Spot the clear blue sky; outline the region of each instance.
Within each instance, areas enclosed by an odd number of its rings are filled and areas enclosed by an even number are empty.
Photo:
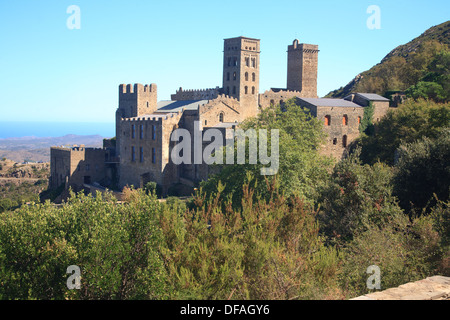
[[[318,95],[323,96],[330,91],[346,84],[357,74],[379,62],[390,50],[418,36],[428,28],[449,20],[450,0],[430,0],[426,1],[398,0],[393,1],[377,0],[258,1],[248,0],[206,1],[92,0],[88,1],[64,0],[45,1],[1,0],[0,5],[0,121],[76,121],[113,122],[118,96],[118,85],[122,83],[156,83],[158,87],[158,100],[168,100],[177,88],[197,89],[221,86],[223,39],[242,35],[261,39],[261,56],[260,93],[271,87],[286,87],[286,48],[297,37],[301,42],[319,45]],[[369,5],[378,5],[381,11],[381,29],[369,29],[365,24],[370,15],[366,11]],[[81,11],[81,28],[70,30],[65,23],[71,14],[65,12],[70,5],[78,5]]]

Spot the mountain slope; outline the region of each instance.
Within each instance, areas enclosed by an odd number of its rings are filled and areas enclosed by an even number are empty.
[[[435,90],[448,91],[448,75],[449,65],[448,53],[450,45],[450,20],[439,25],[433,27],[427,30],[418,37],[403,45],[398,46],[383,58],[380,63],[368,70],[359,74],[345,86],[330,92],[325,97],[342,98],[352,92],[373,92],[388,97],[391,91],[404,91],[424,81],[438,82],[441,87]],[[448,99],[444,97],[440,100]]]

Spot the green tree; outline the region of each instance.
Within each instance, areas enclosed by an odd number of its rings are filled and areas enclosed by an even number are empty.
[[[432,138],[436,138],[445,128],[450,126],[450,103],[442,104],[424,100],[415,101],[408,99],[402,105],[394,110],[390,110],[376,125],[375,134],[372,136],[363,135],[356,144],[362,146],[361,157],[364,163],[374,164],[379,161],[392,165],[394,164],[397,150],[402,143],[411,143],[425,136]]]
[[[434,139],[425,137],[415,142],[402,145],[399,149],[399,160],[396,166],[396,173],[394,179],[394,192],[398,197],[400,201],[400,205],[408,212],[415,208],[420,209],[433,206],[437,203],[435,198],[446,202],[449,198],[450,182],[450,129],[447,129]]]
[[[358,150],[347,158],[340,161],[334,169],[330,179],[327,184],[322,190],[319,202],[321,205],[319,219],[323,233],[333,241],[348,241],[352,239],[354,234],[362,232],[372,225],[381,225],[390,219],[402,214],[402,212],[397,203],[395,198],[392,194],[392,169],[388,166],[381,163],[377,163],[373,165],[362,165],[360,160]]]
[[[268,129],[269,146],[271,145],[270,132],[274,129],[279,129],[279,148],[278,173],[273,176],[264,176],[259,172],[263,164],[245,164],[223,165],[219,174],[213,176],[201,185],[203,190],[210,196],[216,193],[219,182],[226,187],[221,194],[224,201],[231,196],[233,205],[240,205],[243,194],[242,185],[247,182],[248,173],[250,173],[252,183],[251,187],[255,189],[256,193],[262,196],[267,196],[266,185],[276,182],[282,192],[287,196],[294,194],[308,200],[317,198],[317,187],[325,181],[333,161],[329,158],[320,155],[318,150],[324,141],[325,135],[322,129],[323,124],[316,118],[311,116],[308,112],[297,105],[294,98],[284,103],[283,108],[279,105],[269,107],[261,112],[256,118],[252,118],[244,122],[241,127],[243,130],[252,129]],[[236,156],[236,144],[234,153]],[[248,161],[248,152],[246,158]]]

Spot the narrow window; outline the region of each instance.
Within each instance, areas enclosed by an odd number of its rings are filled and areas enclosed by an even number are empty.
[[[346,126],[348,125],[348,117],[349,116],[345,115],[344,114],[343,118],[342,122],[343,120],[343,125]]]
[[[225,114],[221,113],[219,115],[219,122],[224,122],[224,115]]]
[[[134,123],[132,126],[132,137],[134,140],[135,136],[135,131],[136,129]]]
[[[86,171],[90,171],[90,166],[91,165],[87,164],[86,163],[85,168]]]
[[[152,163],[156,163],[156,153],[155,148],[152,148]]]
[[[347,135],[344,135],[343,137],[342,144],[344,148],[347,147]]]
[[[140,147],[140,161],[141,163],[145,160],[144,159],[143,147]]]
[[[238,66],[238,61],[236,57],[235,57],[233,61],[233,66]]]
[[[248,88],[249,87],[245,86],[245,94],[248,94]]]
[[[245,59],[246,66],[249,67],[250,65],[250,60],[247,56]]]
[[[227,95],[231,94],[230,93],[230,89],[231,88],[227,87],[226,92]]]
[[[256,74],[254,73],[252,73],[252,81],[255,82],[256,80]]]
[[[231,80],[230,79],[230,74],[231,73],[227,72],[227,81]]]
[[[135,148],[136,147],[132,146],[131,151],[131,161],[134,162],[135,160]]]
[[[248,81],[248,72],[246,72],[245,75],[245,81]]]
[[[253,85],[252,90],[252,94],[255,94],[256,90],[255,92],[255,87]]]
[[[236,86],[233,86],[233,94],[236,94]]]
[[[228,66],[231,66],[231,61],[232,61],[230,56],[228,59]]]
[[[207,123],[207,120],[205,120],[204,124],[206,127]]]
[[[144,137],[144,126],[142,125],[140,125],[140,139],[142,140]]]
[[[233,75],[233,80],[236,80],[237,76],[236,72],[234,72]]]
[[[336,145],[337,143],[337,138],[334,138],[333,141],[333,145]]]
[[[152,139],[155,140],[156,140],[156,125],[152,125]]]
[[[325,126],[330,126],[331,124],[331,117],[330,115],[326,115],[325,118]]]
[[[362,123],[361,122],[361,117],[359,115],[357,119],[358,119],[358,124]]]
[[[252,67],[255,68],[256,68],[256,58],[252,58]]]

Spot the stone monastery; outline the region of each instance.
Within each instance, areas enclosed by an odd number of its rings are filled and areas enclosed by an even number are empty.
[[[119,84],[118,107],[116,111],[116,138],[104,140],[103,148],[86,148],[82,146],[51,148],[51,168],[50,187],[57,188],[62,186],[71,187],[76,191],[101,189],[106,186],[118,190],[126,186],[142,187],[148,182],[155,181],[163,194],[188,194],[198,182],[207,178],[213,168],[205,164],[184,164],[174,165],[169,156],[174,144],[171,140],[173,129],[182,128],[194,133],[194,121],[199,122],[201,132],[210,128],[220,129],[226,137],[226,128],[234,128],[247,118],[257,116],[259,111],[271,105],[282,104],[288,99],[295,98],[298,105],[308,109],[312,115],[324,121],[324,129],[328,135],[327,141],[320,152],[340,159],[348,146],[359,134],[359,124],[363,116],[364,108],[371,103],[374,107],[374,120],[378,121],[389,110],[389,100],[376,94],[364,93],[351,94],[343,99],[317,98],[318,45],[300,43],[296,39],[287,49],[287,88],[274,88],[259,94],[260,60],[260,39],[241,37],[224,39],[223,62],[223,79],[221,87],[199,90],[185,90],[181,87],[171,96],[171,101],[157,101],[157,84]]]

